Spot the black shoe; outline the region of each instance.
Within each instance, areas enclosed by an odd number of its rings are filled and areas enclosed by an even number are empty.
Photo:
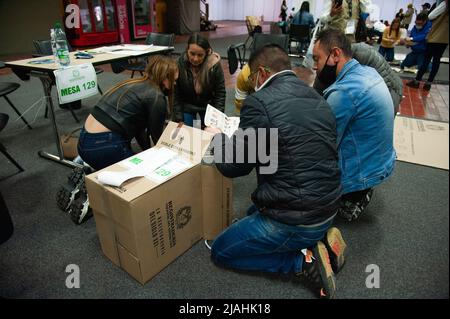
[[[406,85],[413,88],[419,88],[420,84],[421,83],[415,80],[412,80],[408,82],[407,81]]]
[[[84,181],[80,190],[78,198],[71,204],[68,212],[72,221],[77,225],[81,224],[86,221],[93,216],[92,211],[89,205],[89,200],[85,186]]]
[[[331,265],[327,249],[322,242],[318,242],[316,246],[312,250],[308,250],[304,260],[302,272],[297,275],[307,280],[307,284],[312,288],[319,298],[330,299],[334,299],[335,296],[336,286],[334,274]]]
[[[327,232],[325,237],[322,241],[325,245],[327,249],[330,258],[330,262],[334,273],[337,274],[343,267],[345,263],[346,248],[347,246],[344,240],[340,231],[335,227],[331,227]]]
[[[431,83],[427,82],[423,85],[423,90],[429,91],[431,88]]]
[[[60,187],[57,193],[56,198],[58,207],[65,212],[67,212],[70,206],[79,195],[80,188],[84,183],[85,170],[82,168],[76,167],[78,168],[74,168],[68,177],[67,183]]]
[[[343,202],[341,208],[338,209],[338,215],[343,218],[349,221],[352,221],[358,219],[366,209],[366,208],[370,202],[373,195],[373,189],[370,189],[361,201],[354,203],[355,202],[345,201]]]

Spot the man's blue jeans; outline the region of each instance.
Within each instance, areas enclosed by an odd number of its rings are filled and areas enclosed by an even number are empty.
[[[243,270],[260,271],[275,273],[297,273],[301,272],[304,258],[301,249],[312,247],[320,240],[324,237],[327,231],[332,224],[334,218],[331,218],[327,221],[317,225],[307,226],[299,226],[283,224],[259,213],[254,205],[249,210],[249,215],[241,220],[233,224],[215,239],[211,249],[212,259],[216,264],[235,269]]]

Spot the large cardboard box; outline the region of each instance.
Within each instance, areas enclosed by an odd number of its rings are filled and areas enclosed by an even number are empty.
[[[115,264],[122,268],[138,281],[143,284],[149,280],[202,238],[213,239],[230,224],[233,213],[232,207],[232,181],[222,176],[215,167],[201,164],[201,159],[209,144],[212,136],[204,131],[184,126],[179,128],[176,123],[170,122],[153,151],[174,150],[182,160],[190,164],[188,168],[183,167],[173,174],[168,174],[163,181],[148,176],[135,178],[124,183],[119,188],[101,184],[97,178],[103,172],[121,172],[130,170],[130,165],[144,165],[149,159],[148,155],[151,150],[143,152],[86,177],[86,185],[103,253]],[[171,169],[162,169],[163,173],[167,173]]]

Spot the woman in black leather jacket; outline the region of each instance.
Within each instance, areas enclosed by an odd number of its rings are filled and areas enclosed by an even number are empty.
[[[204,127],[204,120],[207,104],[210,104],[224,113],[226,91],[223,71],[220,62],[220,56],[212,50],[208,40],[197,34],[193,34],[189,39],[187,48],[184,54],[178,59],[179,77],[175,88],[174,105],[174,113],[173,120],[177,122],[184,122],[186,125],[193,126],[193,120],[199,112],[202,122],[202,127]]]
[[[154,56],[148,64],[144,77],[137,79],[132,79],[121,82],[112,88],[102,97],[88,117],[80,134],[78,146],[78,151],[81,158],[94,169],[98,170],[134,155],[130,145],[131,141],[134,137],[143,150],[150,148],[150,135],[155,144],[162,133],[167,113],[172,109],[173,92],[174,84],[178,77],[178,69],[175,61],[169,57],[161,56]]]

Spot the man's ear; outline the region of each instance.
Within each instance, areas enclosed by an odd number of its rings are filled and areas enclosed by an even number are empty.
[[[337,64],[342,57],[342,53],[343,53],[341,49],[339,48],[333,48],[332,51],[333,61]]]

